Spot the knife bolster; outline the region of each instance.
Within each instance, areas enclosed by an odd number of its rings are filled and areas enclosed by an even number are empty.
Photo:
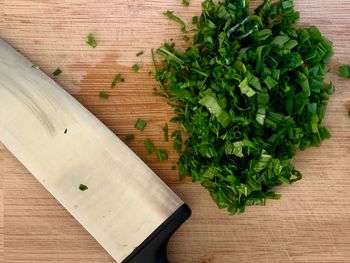
[[[191,215],[191,211],[189,207],[185,204],[183,204],[147,238],[144,242],[133,251],[122,263],[168,263],[167,252],[167,244],[169,240],[172,235]]]

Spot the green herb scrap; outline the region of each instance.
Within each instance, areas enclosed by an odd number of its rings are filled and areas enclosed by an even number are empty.
[[[59,68],[56,68],[55,71],[54,70],[52,74],[55,76],[59,76],[62,72],[63,71]]]
[[[144,120],[140,119],[138,119],[135,124],[134,127],[138,130],[143,131],[145,128],[147,124]]]
[[[107,100],[109,98],[109,94],[106,92],[103,91],[99,93],[99,97],[102,99]]]
[[[84,191],[88,190],[88,187],[86,185],[82,184],[79,185],[79,189],[80,191]]]
[[[93,35],[91,34],[89,34],[86,38],[86,43],[93,48],[96,48],[97,46],[96,40],[95,39]]]
[[[140,68],[140,65],[136,64],[135,64],[131,67],[134,72],[138,72]]]
[[[153,140],[151,140],[147,138],[148,139],[144,140],[144,146],[145,146],[148,153],[152,153],[155,152],[156,149],[152,141]]]
[[[187,32],[186,25],[183,21],[183,20],[176,16],[173,11],[169,11],[169,10],[163,13],[163,14],[169,18],[171,20],[179,24],[181,28],[181,30],[184,34],[185,33]]]
[[[343,65],[339,67],[339,76],[343,78],[350,78],[350,65]]]
[[[121,76],[121,74],[117,73],[119,74],[116,74],[111,84],[111,88],[115,88],[116,87],[118,83],[123,82],[124,82],[124,80]]]
[[[137,57],[138,57],[144,54],[144,51],[141,51],[137,53],[136,56]]]
[[[135,135],[133,134],[126,134],[125,137],[125,139],[129,141],[130,140],[131,140],[135,139]]]
[[[188,7],[190,3],[189,0],[182,0],[182,4],[187,7]]]
[[[218,1],[205,0],[202,5],[203,10],[201,16],[192,20],[196,28],[192,46],[185,50],[177,49],[174,44],[165,44],[156,51],[162,59],[162,66],[155,69],[156,78],[160,84],[163,95],[175,110],[176,116],[171,120],[179,124],[186,137],[183,142],[180,130],[172,134],[174,148],[180,154],[177,166],[181,178],[189,176],[208,190],[219,208],[225,208],[232,214],[244,212],[246,206],[257,205],[264,205],[267,199],[278,199],[279,195],[274,192],[274,187],[283,184],[290,184],[301,179],[302,175],[293,165],[292,161],[298,149],[303,150],[311,146],[319,146],[323,140],[330,138],[330,133],[322,124],[329,97],[334,91],[333,83],[325,84],[325,75],[329,70],[327,64],[333,53],[332,43],[321,34],[317,27],[300,28],[294,27],[300,15],[294,9],[294,0],[281,0],[275,3],[266,0],[252,14],[249,10],[248,0],[238,1]],[[179,23],[185,32],[186,25],[170,11],[165,14],[171,19]],[[348,75],[344,70],[343,75]]]
[[[167,151],[159,149],[156,149],[155,153],[156,153],[157,158],[159,161],[163,161],[168,160],[168,155]]]

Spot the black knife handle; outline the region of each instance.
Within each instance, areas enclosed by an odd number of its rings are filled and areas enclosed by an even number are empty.
[[[191,215],[191,211],[189,207],[185,204],[183,204],[164,222],[139,246],[122,262],[125,263],[168,263],[167,252],[167,244],[169,240],[172,235]]]

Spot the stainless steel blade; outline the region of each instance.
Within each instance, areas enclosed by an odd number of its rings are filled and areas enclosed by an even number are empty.
[[[6,43],[0,39],[0,140],[48,190],[92,235],[111,255],[116,261],[121,262],[179,207],[184,204],[140,158],[92,114],[57,84],[42,72],[32,67],[31,63]],[[87,191],[79,191],[80,183],[89,186]]]

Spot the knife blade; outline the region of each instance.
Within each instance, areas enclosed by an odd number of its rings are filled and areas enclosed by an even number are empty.
[[[32,66],[33,64],[0,38],[0,140],[14,155],[102,246],[117,262],[167,262],[166,253],[166,243],[170,236],[190,215],[190,209],[145,163],[99,120],[61,87],[41,71]],[[85,191],[79,190],[80,183],[89,188]]]

